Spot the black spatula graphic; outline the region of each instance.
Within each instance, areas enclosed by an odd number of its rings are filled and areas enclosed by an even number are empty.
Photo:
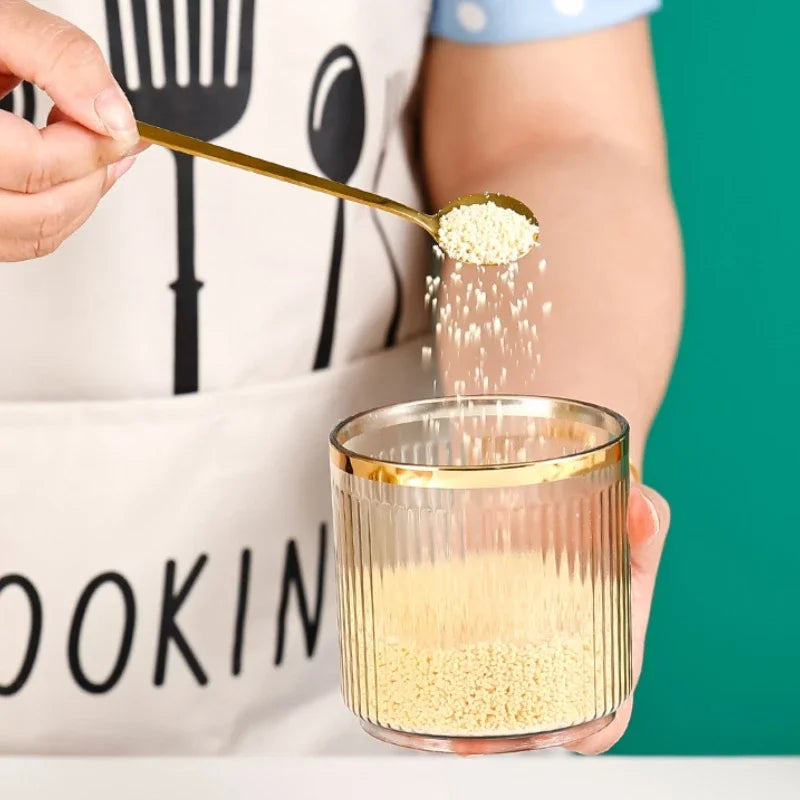
[[[234,128],[245,112],[251,88],[255,0],[240,0],[238,20],[233,21],[238,29],[237,67],[235,81],[229,85],[225,80],[228,34],[229,0],[214,0],[213,13],[211,82],[201,83],[201,13],[199,0],[187,2],[188,82],[178,82],[175,0],[159,0],[159,19],[151,19],[145,0],[130,0],[139,76],[135,88],[126,71],[126,63],[133,63],[132,57],[125,59],[120,3],[127,0],[105,0],[112,70],[129,97],[137,117],[144,122],[187,133],[207,141],[218,137]],[[202,283],[195,274],[194,184],[193,157],[175,152],[177,191],[178,244],[178,277],[170,286],[175,295],[174,394],[196,392],[199,386],[198,296]],[[152,74],[151,29],[161,38],[165,72],[165,85],[156,87]]]

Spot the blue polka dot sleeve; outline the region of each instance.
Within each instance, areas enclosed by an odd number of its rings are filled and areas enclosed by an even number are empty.
[[[657,10],[661,5],[661,0],[434,0],[430,31],[432,35],[466,43],[510,43],[577,34],[613,25]]]

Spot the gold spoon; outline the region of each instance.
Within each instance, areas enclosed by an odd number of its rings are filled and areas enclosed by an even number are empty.
[[[506,195],[491,193],[471,194],[455,200],[433,215],[424,213],[398,202],[367,191],[281,165],[142,122],[136,122],[142,141],[162,146],[175,151],[237,167],[299,186],[359,203],[397,215],[422,227],[441,246],[439,235],[440,219],[456,207],[494,202],[499,207],[510,209],[524,216],[534,225],[538,223],[532,211],[519,200]]]

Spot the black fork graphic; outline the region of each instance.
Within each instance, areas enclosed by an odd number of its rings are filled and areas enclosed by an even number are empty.
[[[105,0],[112,70],[130,99],[137,118],[158,126],[183,132],[208,141],[217,138],[232,129],[243,116],[250,95],[253,51],[253,28],[255,0],[241,0],[238,36],[238,52],[236,78],[231,85],[225,83],[225,67],[227,52],[229,0],[213,0],[212,73],[210,85],[201,84],[201,34],[200,3],[195,0],[188,1],[188,83],[180,85],[177,78],[175,0],[160,0],[160,32],[164,62],[165,84],[157,87],[153,81],[150,42],[150,28],[157,28],[157,20],[149,19],[144,0]],[[196,392],[199,386],[198,297],[202,284],[195,275],[194,190],[193,157],[175,153],[177,190],[178,248],[178,277],[170,286],[175,295],[174,360],[174,394]],[[139,75],[138,87],[134,87],[126,74],[120,6],[124,1],[131,5]]]
[[[28,121],[33,123],[35,118],[35,98],[33,86],[29,83],[23,82],[21,87],[22,95],[22,102],[15,105],[14,92],[11,92],[0,100],[0,110],[18,114]],[[16,108],[18,104],[22,108]]]

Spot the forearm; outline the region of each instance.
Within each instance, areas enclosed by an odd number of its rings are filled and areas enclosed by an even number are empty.
[[[664,395],[678,346],[683,309],[683,273],[680,237],[667,180],[659,162],[649,163],[641,154],[604,143],[585,141],[537,145],[535,152],[515,156],[475,174],[435,181],[431,188],[436,206],[467,192],[495,190],[519,197],[532,208],[540,220],[542,247],[521,262],[517,287],[534,281],[533,309],[551,301],[553,311],[545,318],[534,312],[538,338],[536,349],[540,358],[531,381],[531,361],[501,363],[507,372],[504,391],[566,396],[602,404],[622,413],[631,423],[631,460],[641,466],[648,432]],[[444,389],[453,392],[453,381],[473,367],[473,352],[442,336],[442,360],[450,362]],[[537,268],[541,258],[549,264],[543,274]],[[506,310],[510,334],[515,330],[510,312]]]

